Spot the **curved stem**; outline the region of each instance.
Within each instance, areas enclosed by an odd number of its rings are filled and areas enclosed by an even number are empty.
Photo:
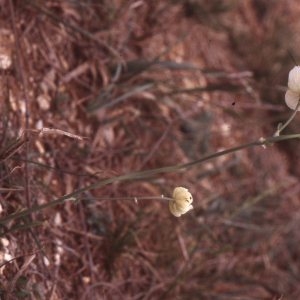
[[[0,218],[0,224],[3,224],[11,220],[23,217],[31,214],[63,203],[69,201],[77,201],[76,197],[80,194],[84,192],[89,190],[93,190],[115,182],[129,181],[129,180],[145,178],[158,174],[175,172],[184,169],[200,164],[204,162],[215,158],[221,156],[241,150],[247,148],[258,146],[262,146],[290,139],[300,139],[300,134],[290,134],[292,135],[275,136],[267,138],[266,139],[262,138],[256,141],[231,148],[211,154],[204,156],[197,160],[188,163],[147,170],[145,171],[132,172],[127,174],[118,176],[111,178],[106,179],[77,190],[61,197],[57,199],[41,205],[36,205],[21,211],[13,213],[5,217]],[[168,200],[168,198],[158,198],[160,199],[164,199]],[[150,197],[153,199],[154,197]]]
[[[122,197],[100,197],[94,198],[93,196],[92,200],[110,200],[108,201],[119,200],[133,200],[137,202],[137,201],[144,200],[158,200],[167,201],[171,201],[174,199],[172,198],[163,196],[163,195],[159,196],[140,196]],[[82,198],[79,199],[80,201],[85,200],[91,200],[91,199]]]
[[[300,98],[297,104],[295,109],[289,119],[282,125],[278,128],[274,135],[275,136],[279,136],[281,132],[282,131],[288,126],[293,119],[297,113],[298,111],[299,106],[300,108]]]

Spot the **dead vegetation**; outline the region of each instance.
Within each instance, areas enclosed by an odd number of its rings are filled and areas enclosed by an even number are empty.
[[[297,1],[228,1],[180,0],[152,1],[0,0],[0,106],[1,112],[0,137],[1,207],[0,282],[1,299],[268,299],[297,299],[300,295],[299,281],[300,271],[298,252],[299,236],[299,140],[284,141],[266,147],[254,147],[210,160],[187,169],[152,173],[148,170],[192,162],[208,154],[273,135],[279,122],[286,120],[290,113],[283,102],[288,70],[294,65],[290,53],[297,59],[299,22]],[[187,186],[194,197],[194,210],[178,219],[169,214],[167,202],[141,198],[171,196],[174,186]],[[298,134],[300,120],[296,118],[287,131]]]

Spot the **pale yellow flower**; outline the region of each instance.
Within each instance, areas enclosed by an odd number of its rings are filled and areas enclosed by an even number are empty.
[[[193,198],[190,192],[186,188],[182,187],[176,187],[173,192],[173,200],[169,200],[169,207],[170,211],[174,216],[179,217],[183,214],[194,208],[191,204],[193,202]]]

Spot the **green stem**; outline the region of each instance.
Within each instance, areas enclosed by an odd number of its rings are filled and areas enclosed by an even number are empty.
[[[93,196],[93,200],[101,201],[104,200],[110,200],[108,201],[117,200],[132,200],[136,201],[145,200],[155,200],[168,201],[172,201],[173,199],[174,198],[166,197],[162,195],[163,196],[145,196],[139,197],[141,196],[122,197],[100,197],[94,198]],[[89,199],[81,198],[80,201],[83,200],[87,200]]]
[[[264,139],[260,139],[256,141],[231,148],[211,154],[205,156],[197,160],[188,163],[169,166],[143,171],[134,172],[106,179],[77,190],[61,197],[57,199],[41,205],[36,205],[21,211],[13,213],[5,217],[0,218],[0,224],[3,224],[11,220],[23,217],[42,210],[61,204],[68,201],[72,201],[76,200],[76,196],[84,192],[89,190],[93,190],[115,182],[120,182],[127,181],[135,179],[147,178],[154,175],[158,174],[175,172],[179,170],[185,169],[199,164],[212,159],[247,148],[258,146],[262,146],[286,140],[300,138],[300,134],[290,134],[292,135],[275,136]]]
[[[282,125],[281,125],[275,133],[274,136],[279,136],[282,131],[287,127],[294,118],[298,111],[298,109],[300,106],[300,100],[299,100],[295,109],[289,119]]]

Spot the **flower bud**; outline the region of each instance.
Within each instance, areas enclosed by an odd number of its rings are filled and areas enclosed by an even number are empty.
[[[193,198],[191,194],[188,190],[188,189],[181,187],[176,187],[173,192],[173,200],[169,200],[169,207],[170,211],[174,216],[179,217],[183,214],[194,208],[191,204],[193,202]]]

